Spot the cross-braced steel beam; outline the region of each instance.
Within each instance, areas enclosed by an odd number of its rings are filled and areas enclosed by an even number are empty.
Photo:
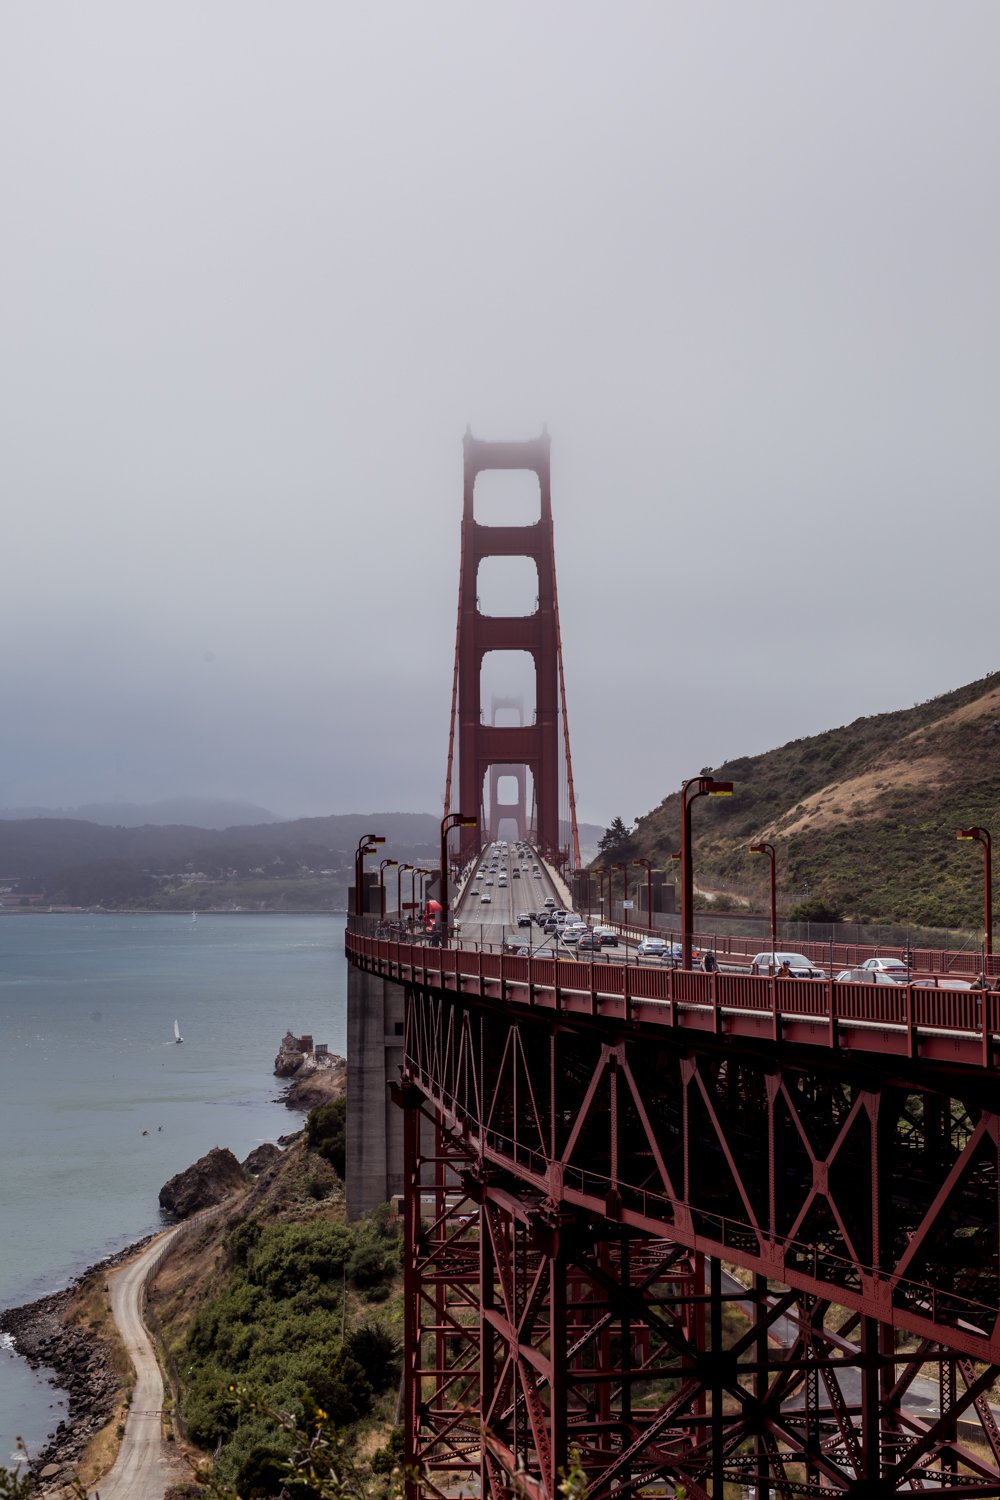
[[[835,1490],[862,1496],[947,1485],[973,1495],[1000,1495],[1000,1435],[987,1397],[1000,1370],[997,1125],[977,1078],[958,1096],[952,1079],[879,1073],[856,1058],[803,1057],[673,1037],[517,1009],[414,986],[407,1012],[404,1072],[412,1109],[434,1114],[440,1143],[413,1192],[434,1198],[433,1256],[427,1256],[427,1212],[410,1270],[413,1326],[425,1351],[446,1315],[464,1331],[452,1334],[458,1367],[451,1369],[446,1348],[423,1354],[407,1373],[426,1392],[409,1400],[409,1450],[423,1466],[426,1487],[456,1493],[449,1477],[462,1462],[484,1492],[554,1498],[571,1449],[577,1451],[593,1497],[683,1485],[693,1500],[738,1483],[756,1490],[757,1500]]]

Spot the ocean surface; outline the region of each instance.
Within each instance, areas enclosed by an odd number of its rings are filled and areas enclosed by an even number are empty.
[[[274,1102],[281,1086],[271,1070],[284,1031],[308,1032],[343,1056],[346,1049],[346,966],[343,954],[344,916],[192,915],[121,916],[24,914],[0,916],[0,1306],[19,1305],[65,1285],[84,1268],[161,1226],[159,1187],[214,1146],[229,1147],[241,1160],[256,1145],[300,1127],[303,1117]],[[58,1393],[0,1343],[0,1465],[11,1463],[17,1433],[37,1452],[65,1412]],[[173,1039],[176,1018],[184,1045]]]

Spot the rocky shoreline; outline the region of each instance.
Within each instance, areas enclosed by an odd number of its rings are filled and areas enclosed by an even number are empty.
[[[14,1350],[34,1369],[50,1372],[49,1385],[68,1396],[68,1410],[39,1453],[29,1455],[31,1468],[48,1489],[68,1483],[91,1437],[109,1423],[117,1409],[120,1379],[113,1368],[111,1347],[94,1332],[66,1326],[63,1319],[74,1295],[86,1281],[102,1278],[139,1252],[153,1236],[148,1235],[87,1269],[64,1289],[22,1306],[0,1310],[0,1332],[10,1336]],[[343,1093],[346,1080],[346,1060],[321,1048],[313,1050],[311,1037],[296,1038],[289,1032],[275,1061],[275,1076],[291,1080],[281,1100],[292,1110],[304,1112]],[[185,1190],[184,1202],[171,1200],[168,1207],[181,1219],[227,1196],[231,1174],[228,1161],[223,1162],[225,1182],[219,1187],[216,1158],[230,1158],[231,1153],[217,1149],[166,1185],[160,1196],[170,1188]],[[240,1165],[232,1157],[232,1168],[256,1176],[268,1163],[277,1147],[261,1146]],[[280,1148],[299,1138],[301,1130],[279,1137]]]
[[[68,1482],[90,1438],[110,1421],[117,1407],[119,1379],[113,1368],[110,1345],[89,1331],[65,1326],[63,1318],[76,1290],[90,1279],[106,1275],[142,1250],[152,1236],[147,1236],[88,1269],[67,1287],[23,1306],[0,1310],[0,1331],[9,1335],[15,1350],[33,1368],[52,1372],[48,1383],[68,1396],[68,1411],[39,1453],[29,1455],[32,1469],[47,1485]]]

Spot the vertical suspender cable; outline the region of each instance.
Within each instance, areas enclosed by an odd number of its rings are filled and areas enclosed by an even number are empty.
[[[452,781],[455,733],[458,705],[459,659],[461,636],[465,547],[465,517],[463,513],[461,529],[459,586],[455,649],[449,739],[444,800],[444,814],[451,812],[452,800]]]

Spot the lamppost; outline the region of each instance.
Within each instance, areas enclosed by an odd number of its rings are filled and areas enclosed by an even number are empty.
[[[651,933],[653,929],[652,916],[652,882],[651,861],[643,856],[633,860],[633,864],[645,868],[646,872],[647,900],[647,928]]]
[[[681,964],[683,969],[690,969],[693,943],[693,866],[691,844],[691,803],[700,796],[732,796],[733,783],[719,781],[707,776],[686,779],[682,784],[681,795],[682,816],[681,829],[682,920],[681,946],[682,950]]]
[[[991,834],[987,829],[977,826],[956,830],[957,840],[969,840],[979,842],[983,847],[984,869],[984,919],[985,935],[984,952],[987,957],[992,956],[992,933],[993,927],[992,904],[992,845]]]
[[[773,970],[776,964],[775,954],[776,946],[776,887],[775,850],[773,845],[766,841],[749,846],[749,853],[753,855],[765,854],[769,860],[771,953],[770,966]]]
[[[403,921],[403,909],[401,897],[402,872],[413,869],[412,865],[404,863],[397,866],[397,912],[399,920]]]
[[[385,843],[385,837],[370,834],[366,834],[359,840],[356,852],[355,869],[355,917],[361,917],[364,912],[363,887],[363,860],[366,854],[373,852],[376,847]]]
[[[446,943],[449,929],[448,852],[447,848],[448,836],[451,830],[456,827],[474,827],[478,825],[478,817],[453,811],[445,814],[441,821],[440,830],[440,840],[441,886],[440,897],[441,911],[440,916],[442,941]]]
[[[581,909],[587,912],[589,918],[590,902],[590,872],[584,867],[578,867],[573,872],[578,894],[582,896],[585,891],[585,900],[581,900]]]
[[[598,878],[599,901],[601,909],[601,919],[603,924],[605,917],[604,892],[604,877],[607,872],[606,867],[594,866],[590,872]]]
[[[621,862],[614,862],[611,867],[612,870],[621,870],[623,877],[623,896],[622,923],[623,927],[627,922],[628,918],[626,907],[629,898],[628,893],[628,868],[626,864]],[[609,875],[609,891],[611,887],[611,879]]]
[[[385,897],[384,872],[387,867],[395,867],[397,864],[397,860],[387,858],[380,861],[379,870],[380,912],[380,918],[384,920],[385,916]]]

